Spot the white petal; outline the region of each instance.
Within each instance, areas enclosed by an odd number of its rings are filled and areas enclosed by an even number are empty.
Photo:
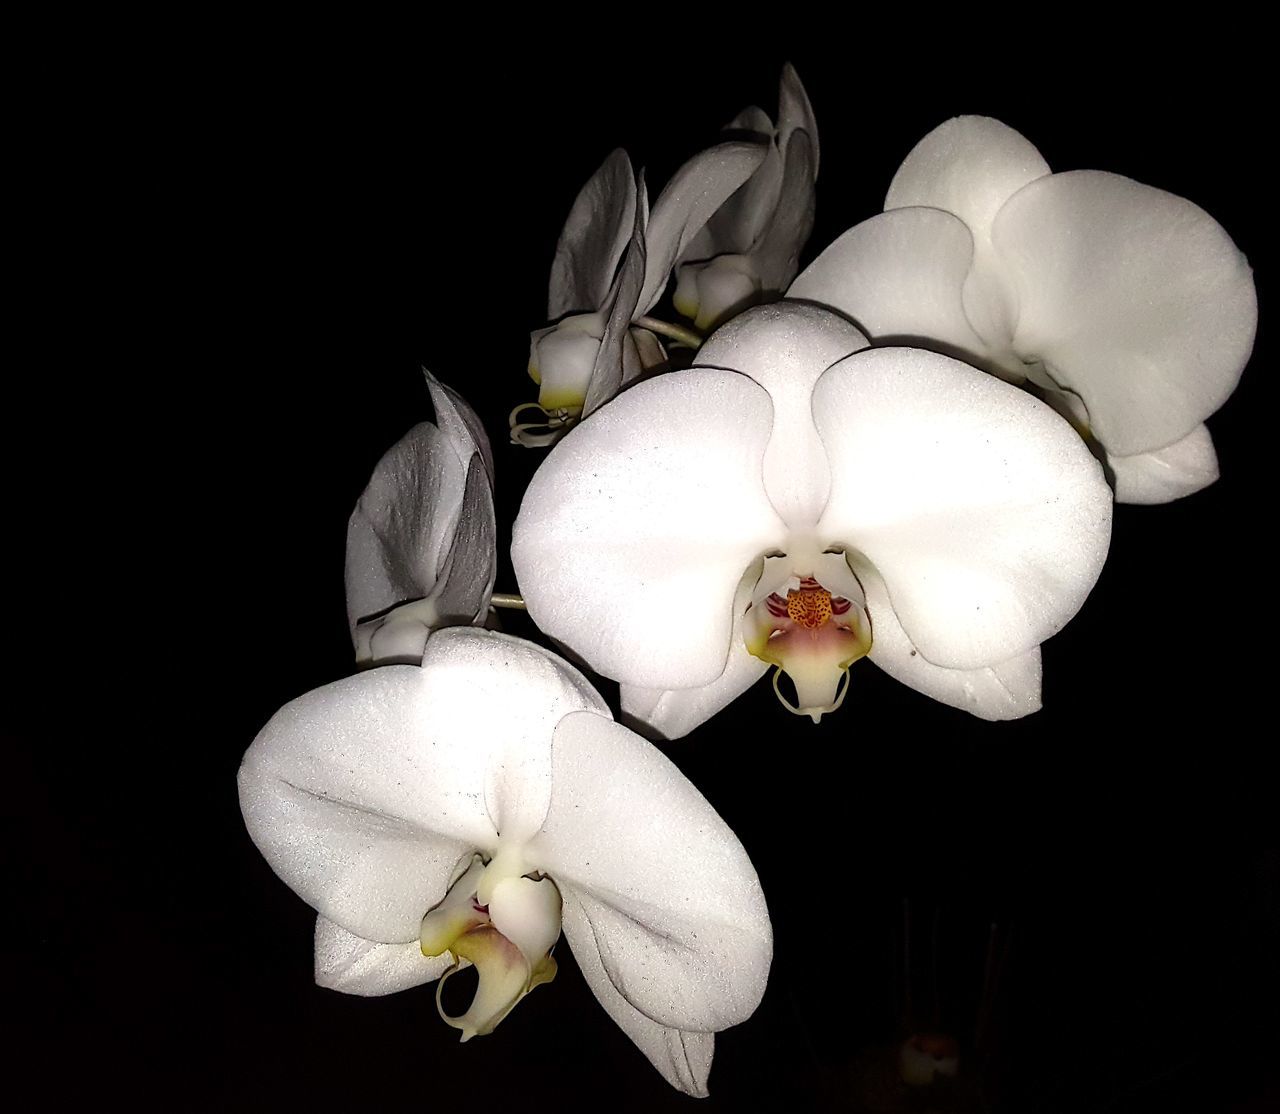
[[[745,377],[730,372],[690,370],[637,383],[574,429],[555,447],[531,481],[513,529],[512,561],[533,622],[603,674],[634,685],[659,688],[707,683],[721,674],[728,653],[734,592],[746,567],[787,535],[763,491],[760,469],[772,419],[768,394]]]
[[[649,689],[621,685],[621,707],[625,717],[629,717],[650,736],[666,740],[680,739],[711,718],[757,682],[769,668],[769,664],[749,654],[736,629],[725,668],[719,678],[701,687],[689,689]]]
[[[466,466],[473,454],[479,452],[491,485],[494,474],[494,466],[492,450],[481,420],[474,410],[455,390],[439,381],[430,372],[423,369],[436,416],[435,423],[446,436],[454,447],[459,460]]]
[[[989,241],[991,226],[1000,207],[1023,186],[1050,173],[1049,167],[1036,148],[1017,132],[995,119],[979,116],[963,116],[950,119],[925,136],[907,156],[891,183],[884,208],[889,210],[915,206],[926,206],[947,211],[964,221],[979,242]]]
[[[550,772],[549,746],[554,726],[566,712],[589,707],[605,713],[605,705],[575,670],[532,644],[472,628],[449,628],[430,637],[421,667],[389,665],[325,686],[285,706],[264,728],[246,754],[239,777],[241,807],[250,836],[279,876],[326,918],[366,939],[389,944],[417,939],[422,916],[443,897],[457,862],[472,850],[493,851],[501,835],[515,837],[537,829],[547,809]]]
[[[697,1097],[705,1097],[714,1048],[714,1035],[710,1033],[688,1032],[662,1025],[650,1019],[628,1002],[611,981],[602,963],[592,927],[576,896],[571,893],[566,896],[564,908],[564,933],[584,978],[603,1008],[670,1084],[685,1093]]]
[[[812,528],[826,502],[829,483],[826,454],[814,425],[810,400],[813,386],[828,367],[849,354],[867,346],[867,340],[855,327],[831,312],[817,307],[789,301],[751,308],[719,328],[697,354],[697,366],[732,369],[750,377],[767,390],[773,405],[773,424],[764,458],[764,486],[777,512],[792,530]]]
[[[884,213],[851,228],[829,246],[791,285],[787,296],[829,306],[852,318],[877,344],[909,343],[941,351],[975,363],[989,359],[988,345],[975,332],[965,312],[962,295],[973,257],[972,235],[958,218],[933,208],[911,208]]]
[[[1026,653],[1060,628],[1077,611],[1099,574],[1108,548],[1112,503],[1100,466],[1068,423],[1031,396],[955,360],[922,350],[890,348],[862,351],[836,365],[820,379],[814,392],[814,418],[830,458],[832,485],[818,534],[865,556],[882,575],[897,616],[913,643],[936,665],[976,670]]]
[[[718,1030],[740,1022],[753,1013],[763,993],[772,953],[772,933],[758,878],[740,842],[691,783],[658,750],[627,729],[595,714],[567,715],[555,730],[552,799],[542,830],[527,848],[529,860],[554,877],[569,906],[571,894],[591,928],[608,978],[628,1002],[659,1024],[701,1031]]]
[[[675,262],[716,210],[754,173],[766,156],[768,147],[763,143],[730,142],[717,145],[693,157],[679,169],[657,199],[648,221],[646,276],[639,302],[640,313],[647,313],[662,295]]]
[[[1218,223],[1191,202],[1119,176],[1095,171],[1078,171],[1036,181],[1012,198],[996,219],[993,239],[1019,307],[1015,346],[1024,359],[1040,358],[1058,383],[1080,394],[1088,410],[1092,432],[1110,453],[1125,456],[1148,452],[1182,439],[1224,402],[1234,389],[1252,348],[1257,316],[1255,288],[1248,263]]]
[[[859,578],[866,594],[868,612],[871,616],[873,640],[869,658],[890,676],[929,697],[987,720],[1010,720],[1033,713],[1041,708],[1041,654],[1038,646],[1011,660],[993,666],[970,670],[944,668],[928,661],[911,642],[899,623],[882,581],[872,568],[859,568]]]
[[[353,634],[358,621],[404,601],[425,597],[434,589],[441,564],[447,558],[447,543],[456,527],[467,469],[449,437],[434,425],[423,422],[414,427],[381,458],[347,525],[346,578],[348,620]]]
[[[671,740],[681,738],[725,707],[755,683],[769,668],[768,664],[747,651],[742,628],[743,615],[755,592],[760,570],[754,565],[740,583],[734,602],[734,621],[728,657],[723,674],[708,684],[694,688],[668,689],[649,689],[623,684],[620,693],[624,722],[630,717],[643,735]]]
[[[592,312],[600,308],[611,285],[617,264],[630,237],[636,203],[636,182],[626,151],[618,149],[611,153],[578,194],[558,241],[551,271],[547,319],[553,321],[571,312]]]
[[[392,944],[374,942],[355,935],[321,916],[317,918],[315,934],[315,981],[320,986],[345,993],[363,996],[380,996],[412,988],[437,979],[453,963],[450,956],[424,957],[418,940]]]
[[[1156,504],[1168,502],[1196,492],[1216,481],[1219,475],[1217,456],[1208,430],[1202,423],[1179,441],[1156,451],[1124,457],[1107,454],[1107,465],[1112,472],[1116,502],[1135,504]]]

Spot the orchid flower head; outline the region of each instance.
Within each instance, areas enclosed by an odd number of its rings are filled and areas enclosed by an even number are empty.
[[[1100,448],[1120,502],[1161,503],[1196,491],[1218,478],[1217,458],[1204,422],[1233,392],[1252,349],[1257,315],[1255,286],[1248,263],[1221,226],[1192,202],[1114,174],[1097,171],[1052,172],[1038,151],[1019,133],[992,118],[969,116],[946,121],[913,148],[892,181],[882,214],[853,227],[834,242],[792,283],[788,296],[833,307],[852,318],[877,343],[916,343],[957,356],[1014,383],[1029,383]]]
[[[579,192],[559,239],[551,273],[548,300],[548,326],[531,333],[529,373],[539,387],[538,405],[524,404],[512,413],[512,439],[527,445],[551,444],[566,428],[616,395],[623,386],[665,363],[666,354],[656,336],[639,322],[663,294],[675,261],[720,206],[749,177],[765,157],[765,145],[752,141],[724,142],[686,161],[665,187],[650,212],[643,174],[635,175],[625,151],[615,150]],[[539,409],[543,419],[525,423],[518,419],[525,408]]]
[[[381,995],[427,983],[473,964],[480,974],[474,1001],[461,1016],[440,1015],[467,1039],[490,1032],[534,987],[555,977],[554,944],[562,931],[599,1003],[674,1087],[704,1096],[716,1032],[747,1019],[763,995],[772,953],[771,929],[759,881],[741,844],[702,796],[657,749],[611,719],[605,703],[575,669],[533,644],[488,631],[457,626],[431,635],[420,668],[392,664],[336,682],[291,702],[266,725],[245,755],[239,776],[240,804],[250,836],[276,873],[319,914],[315,937],[316,982],[352,994]]]
[[[812,232],[815,209],[815,188],[819,159],[817,126],[810,102],[795,70],[788,62],[780,79],[778,124],[755,105],[743,110],[726,128],[727,133],[753,135],[765,148],[765,157],[751,177],[717,211],[678,258],[675,309],[707,331],[754,302],[781,295],[796,275],[800,253]]]
[[[417,424],[382,457],[352,514],[348,526],[345,575],[348,619],[359,663],[420,661],[429,631],[444,626],[485,622],[496,574],[496,526],[492,491],[493,463],[491,450],[478,416],[458,394],[424,370],[437,421]]]
[[[841,702],[848,666],[864,654],[896,678],[933,697],[987,719],[1015,718],[1040,707],[1040,645],[1076,612],[1099,574],[1108,547],[1112,501],[1100,466],[1069,425],[1049,407],[1010,385],[933,351],[903,348],[869,349],[867,339],[845,319],[818,307],[787,301],[749,309],[721,328],[700,351],[697,366],[635,385],[563,440],[534,475],[514,526],[511,558],[533,621],[600,672],[621,682],[623,710],[658,734],[675,739],[710,717],[775,665],[795,686],[788,706],[815,719]]]

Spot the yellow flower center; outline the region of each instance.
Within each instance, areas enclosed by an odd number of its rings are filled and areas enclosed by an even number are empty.
[[[788,591],[786,605],[787,616],[795,623],[809,630],[815,630],[823,626],[833,615],[831,594],[827,589],[820,587],[803,587]]]

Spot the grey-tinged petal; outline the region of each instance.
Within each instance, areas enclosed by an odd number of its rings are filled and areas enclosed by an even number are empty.
[[[472,407],[455,390],[439,381],[427,370],[423,369],[436,414],[436,424],[448,437],[464,467],[468,464],[473,453],[478,452],[481,456],[492,487],[494,468],[492,450],[481,420]]]
[[[751,175],[714,213],[701,233],[681,254],[677,261],[704,259],[715,255],[745,253],[762,237],[777,209],[783,182],[784,158],[769,135],[763,160]],[[709,236],[709,240],[702,240],[703,232]]]
[[[402,943],[379,943],[356,936],[321,916],[317,918],[314,943],[315,981],[320,986],[344,993],[362,996],[381,996],[412,988],[437,979],[453,962],[452,956],[424,957],[418,939]]]
[[[997,665],[1028,652],[1058,630],[1077,612],[1099,575],[1109,544],[1113,500],[1101,467],[1072,427],[1049,407],[1024,392],[948,357],[918,349],[884,348],[859,351],[826,371],[813,391],[814,419],[829,457],[832,490],[816,534],[868,559],[884,580],[895,614],[914,645],[935,665],[968,670]]]
[[[750,377],[769,392],[773,410],[773,421],[763,465],[764,487],[775,509],[792,531],[813,527],[827,501],[829,486],[827,455],[814,424],[811,396],[814,385],[828,367],[853,352],[868,346],[867,338],[846,320],[823,308],[790,301],[749,308],[718,329],[697,354],[697,366],[732,369]]]
[[[758,106],[752,104],[740,112],[725,126],[724,131],[752,133],[762,139],[771,139],[774,134],[774,124],[768,114]]]
[[[448,547],[448,555],[433,596],[440,625],[458,625],[483,622],[488,610],[496,574],[496,525],[492,491],[482,458],[478,453],[471,457],[456,529]]]
[[[610,979],[603,964],[593,928],[579,898],[571,891],[564,895],[563,931],[585,980],[602,1007],[668,1082],[679,1090],[694,1097],[704,1097],[708,1094],[707,1082],[714,1052],[714,1033],[690,1032],[662,1025],[646,1016],[626,999]]]
[[[816,180],[820,161],[819,140],[816,118],[806,92],[795,69],[790,63],[785,63],[781,74],[779,90],[779,109],[777,129],[777,144],[785,154],[793,132],[800,131],[807,133],[812,150],[812,173]]]
[[[647,254],[646,275],[639,300],[640,314],[647,313],[662,295],[674,265],[696,235],[719,208],[756,170],[764,160],[770,148],[768,144],[736,141],[716,145],[688,160],[675,174],[659,196],[648,219],[646,238]]]
[[[1116,502],[1134,504],[1157,504],[1169,502],[1201,490],[1216,481],[1219,475],[1217,456],[1209,431],[1202,423],[1196,427],[1185,437],[1171,445],[1151,452],[1125,457],[1108,454],[1106,463],[1112,473]]]
[[[869,563],[858,562],[857,576],[866,594],[866,607],[871,619],[873,639],[869,659],[893,678],[931,698],[989,721],[1011,720],[1037,712],[1041,706],[1041,652],[1038,646],[1010,660],[992,666],[969,670],[944,668],[929,661],[910,640],[897,618],[882,580]]]
[[[973,240],[963,221],[936,208],[909,208],[881,214],[851,228],[830,245],[792,284],[786,296],[828,306],[851,318],[877,344],[909,344],[925,347],[983,366],[991,360],[992,352],[971,326],[963,304],[963,290],[973,262]]]
[[[947,121],[925,136],[910,152],[893,179],[884,205],[885,211],[907,207],[924,206],[949,211],[965,223],[980,246],[990,241],[991,227],[1000,208],[1023,186],[1050,173],[1049,167],[1036,148],[1015,130],[992,118],[980,116],[960,116]]]
[[[645,226],[647,205],[639,204],[633,206],[633,224],[630,238],[622,257],[622,262],[605,303],[607,318],[603,334],[588,383],[582,410],[583,418],[618,394],[624,383],[640,374],[639,359],[629,335],[632,320],[637,314],[637,307],[646,268]],[[640,198],[648,197],[642,174],[638,187]]]
[[[745,568],[786,537],[786,529],[770,504],[761,481],[762,460],[773,418],[768,393],[743,375],[710,369],[671,373],[637,383],[572,430],[552,451],[530,483],[513,529],[512,560],[521,591],[535,624],[601,673],[632,685],[661,688],[708,683],[723,673],[732,628],[734,595]]]
[[[348,524],[345,576],[348,618],[353,637],[359,621],[406,601],[425,597],[434,590],[442,566],[448,556],[448,543],[456,530],[466,481],[466,459],[460,460],[452,439],[434,425],[424,422],[415,426],[381,458]]]
[[[758,877],[741,843],[692,784],[657,749],[621,725],[589,712],[566,715],[556,729],[552,750],[552,801],[541,831],[527,846],[527,860],[551,876],[589,924],[608,980],[633,1007],[663,1026],[703,1032],[720,1030],[745,1020],[757,1007],[765,987],[772,954],[772,932]]]
[[[772,293],[782,293],[796,276],[800,254],[812,231],[815,213],[816,151],[807,132],[797,131],[792,134],[785,153],[785,165],[777,203],[769,221],[752,249],[763,290]]]
[[[430,632],[445,626],[482,624],[487,617],[496,571],[496,526],[491,487],[483,461],[478,452],[472,455],[454,533],[444,544],[445,560],[430,594],[358,623],[355,634],[358,664],[419,664]]]
[[[1014,345],[1023,359],[1041,359],[1056,382],[1079,395],[1087,408],[1092,432],[1109,453],[1122,457],[1150,452],[1181,440],[1224,402],[1236,386],[1252,349],[1257,320],[1256,292],[1248,262],[1219,224],[1192,202],[1120,176],[1097,171],[1075,171],[1036,180],[1012,197],[997,216],[992,234],[1004,277],[1015,291],[1018,314]]]
[[[275,872],[320,914],[349,932],[376,943],[406,943],[417,938],[423,915],[443,898],[458,862],[473,851],[494,852],[500,837],[524,838],[541,825],[549,806],[552,732],[567,712],[585,709],[607,716],[607,708],[578,672],[541,648],[501,635],[460,626],[435,633],[427,644],[421,668],[390,664],[323,687],[286,705],[269,722],[246,753],[239,775],[240,803],[249,834]]]
[[[594,312],[602,306],[612,283],[617,265],[630,238],[636,206],[636,186],[634,173],[625,151],[618,149],[611,153],[578,194],[558,241],[551,271],[548,302],[548,320],[553,321],[571,312]]]

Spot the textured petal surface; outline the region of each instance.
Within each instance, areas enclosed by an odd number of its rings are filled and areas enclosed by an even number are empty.
[[[1107,464],[1112,473],[1116,502],[1135,504],[1160,504],[1180,498],[1200,490],[1216,481],[1219,475],[1218,462],[1212,439],[1203,423],[1179,441],[1162,449],[1126,457],[1108,455]]]
[[[471,457],[455,532],[449,543],[447,556],[433,595],[439,623],[443,625],[467,624],[483,620],[487,612],[496,574],[496,525],[491,486],[479,453]]]
[[[693,157],[679,169],[657,199],[649,218],[646,238],[648,255],[645,280],[639,301],[640,313],[647,313],[662,295],[675,262],[715,212],[756,170],[770,149],[763,143],[729,142],[717,145]]]
[[[611,153],[578,194],[558,241],[551,271],[548,302],[548,320],[554,321],[570,312],[589,312],[600,309],[611,286],[616,267],[630,236],[636,205],[636,182],[626,151],[618,149]]]
[[[1057,382],[1080,395],[1088,409],[1092,431],[1110,453],[1125,456],[1148,452],[1179,441],[1222,404],[1235,387],[1252,348],[1257,316],[1255,288],[1248,263],[1218,223],[1191,202],[1119,176],[1095,171],[1079,171],[1037,180],[1013,197],[999,215],[993,232],[996,249],[1019,308],[1014,346],[1025,359],[1040,358]]]
[[[455,391],[424,369],[424,374],[435,412],[436,419],[435,423],[446,436],[455,449],[458,459],[465,465],[474,453],[479,453],[484,462],[485,469],[491,484],[494,473],[492,449],[480,418],[469,404]]]
[[[658,688],[708,683],[722,673],[729,648],[734,594],[745,569],[787,534],[764,493],[760,470],[772,420],[768,394],[744,376],[725,371],[699,370],[668,374],[633,386],[569,433],[553,450],[531,481],[513,529],[512,560],[530,615],[540,628],[604,674],[630,684]]]
[[[625,248],[620,268],[604,304],[606,323],[586,391],[582,414],[583,418],[614,397],[628,378],[628,348],[630,324],[635,316],[646,267],[645,226],[645,205],[635,205],[630,239]],[[643,195],[644,187],[642,179],[640,188]]]
[[[911,641],[936,665],[967,670],[989,666],[1025,653],[1058,630],[1078,609],[1098,576],[1108,548],[1112,500],[1100,466],[1071,427],[1049,408],[1017,389],[947,357],[917,349],[887,348],[859,352],[828,370],[814,390],[814,416],[831,463],[831,494],[818,534],[866,557],[884,579],[896,614]]]
[[[1041,655],[1039,646],[1007,662],[972,670],[948,669],[929,662],[907,636],[897,618],[882,581],[872,568],[864,567],[859,570],[859,579],[865,590],[866,606],[872,622],[873,640],[869,658],[890,676],[929,697],[987,720],[1010,720],[1033,713],[1041,708]]]
[[[768,670],[768,664],[747,651],[742,628],[744,615],[758,581],[757,570],[753,568],[741,581],[734,603],[734,620],[728,657],[723,674],[708,684],[694,688],[670,689],[649,689],[623,684],[620,692],[621,706],[624,716],[634,720],[642,734],[672,740],[682,737],[709,719],[748,689]]]
[[[810,101],[794,67],[788,62],[782,69],[779,90],[779,109],[777,129],[777,143],[783,151],[787,150],[792,134],[797,129],[806,132],[811,146],[813,175],[816,179],[819,163],[819,143],[816,119]]]
[[[771,220],[763,230],[754,246],[762,287],[767,292],[782,293],[798,272],[799,256],[812,231],[815,215],[816,152],[807,132],[795,132],[786,149],[783,177],[777,204]]]
[[[783,156],[773,141],[771,122],[761,138],[767,143],[763,160],[747,180],[714,213],[703,228],[684,248],[678,261],[705,259],[718,254],[747,252],[766,229],[777,208],[782,185],[784,166]]]
[[[317,918],[315,934],[315,980],[318,985],[345,993],[363,996],[379,996],[412,988],[437,979],[453,963],[449,956],[424,957],[418,940],[396,944],[379,943],[356,936],[321,916]]]
[[[774,417],[764,460],[764,484],[771,502],[791,530],[812,528],[826,502],[829,484],[826,454],[813,422],[811,399],[813,387],[826,368],[851,353],[867,346],[867,337],[841,317],[818,307],[792,301],[751,308],[734,318],[714,334],[697,354],[698,367],[715,367],[735,370],[753,379],[769,392]]]
[[[1019,133],[993,118],[978,116],[960,116],[947,121],[925,136],[906,157],[890,185],[884,208],[889,210],[922,205],[950,212],[966,223],[979,243],[988,241],[995,216],[1005,202],[1026,184],[1051,173],[1049,167],[1036,148]]]
[[[707,1082],[714,1051],[714,1033],[688,1032],[656,1023],[628,1002],[611,980],[605,968],[591,923],[578,898],[570,892],[564,904],[564,934],[587,983],[604,1009],[670,1084],[685,1093],[697,1097],[707,1096]]]
[[[851,228],[829,246],[791,285],[787,296],[829,306],[851,318],[877,343],[914,343],[969,360],[987,360],[988,348],[969,323],[963,304],[963,291],[973,258],[972,235],[957,217],[935,209],[913,208],[884,213]]]
[[[411,429],[379,462],[348,523],[345,580],[349,624],[353,634],[358,621],[407,600],[423,598],[434,589],[440,566],[447,556],[447,543],[456,528],[467,470],[448,437],[437,427],[424,421]]]
[[[246,753],[239,777],[241,807],[251,838],[281,878],[324,917],[368,940],[392,944],[417,940],[422,916],[442,899],[458,861],[475,850],[492,852],[501,836],[516,838],[537,828],[546,812],[551,774],[549,748],[553,729],[566,712],[588,708],[607,714],[603,703],[578,672],[540,648],[505,636],[469,628],[449,628],[431,637],[421,667],[387,665],[329,685],[291,702],[272,718]]]
[[[566,716],[554,733],[552,802],[541,832],[528,846],[529,860],[551,875],[590,926],[607,978],[629,1003],[660,1024],[688,1030],[715,1031],[740,1022],[753,1012],[763,994],[772,954],[772,933],[758,878],[740,842],[691,783],[658,750],[622,726],[589,712]]]

